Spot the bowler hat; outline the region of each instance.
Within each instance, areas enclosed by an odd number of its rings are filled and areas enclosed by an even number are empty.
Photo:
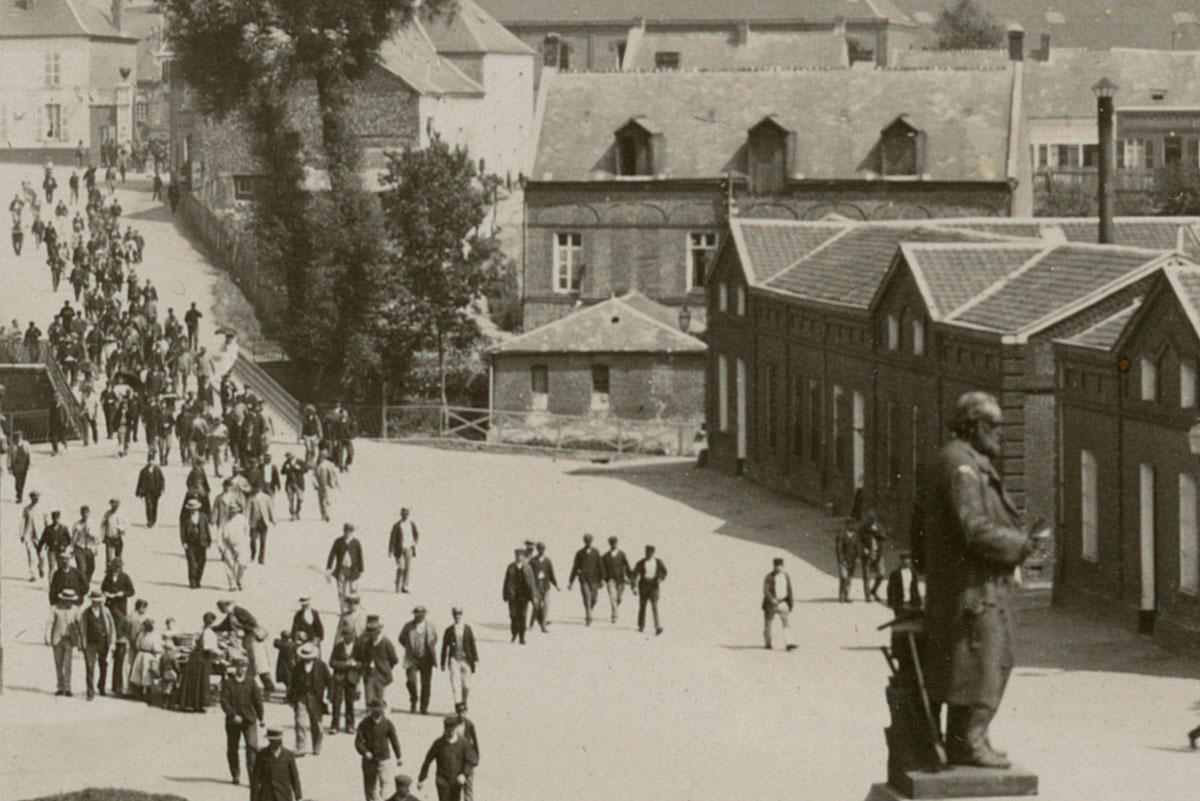
[[[268,740],[282,740],[283,736],[283,731],[279,728],[268,728],[266,735]]]
[[[367,705],[368,709],[385,709],[387,704],[383,701],[378,699],[374,699],[369,701]]]
[[[412,785],[412,778],[403,774],[395,776],[395,783],[399,789],[405,789]]]
[[[94,601],[100,601],[104,599],[103,593],[97,590],[92,590],[88,595],[89,600]]]
[[[444,728],[449,729],[459,724],[460,718],[456,715],[447,715],[444,719]]]

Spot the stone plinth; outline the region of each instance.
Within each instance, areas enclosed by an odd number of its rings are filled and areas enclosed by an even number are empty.
[[[958,766],[953,766],[945,770],[937,772],[919,771],[907,771],[893,778],[890,783],[873,785],[866,801],[891,801],[895,799],[935,799],[1012,798],[1034,796],[1038,791],[1038,779],[1036,775],[1015,766],[1007,770]]]

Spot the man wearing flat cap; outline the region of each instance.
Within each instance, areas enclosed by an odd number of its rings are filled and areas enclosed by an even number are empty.
[[[546,546],[544,542],[537,542],[536,547],[536,554],[528,561],[534,574],[540,603],[534,607],[530,622],[531,628],[536,622],[545,633],[549,624],[550,589],[559,590],[552,561],[546,553]]]
[[[339,601],[343,601],[348,595],[357,594],[357,583],[364,570],[364,563],[362,546],[355,536],[355,526],[350,523],[344,523],[342,534],[333,542],[327,560],[326,569],[336,581]]]
[[[418,776],[418,791],[428,776],[431,764],[436,762],[435,780],[439,801],[460,801],[467,782],[478,762],[478,757],[473,748],[462,734],[463,727],[461,718],[454,715],[444,718],[444,734],[433,742],[427,753]]]
[[[525,548],[517,548],[514,552],[514,561],[507,567],[502,590],[502,598],[509,606],[511,642],[519,640],[521,644],[525,644],[527,613],[530,603],[536,604],[539,596],[536,579],[527,561]]]
[[[55,509],[50,512],[50,520],[43,530],[39,544],[39,548],[49,561],[50,565],[50,579],[52,583],[59,562],[59,555],[69,547],[71,542],[70,533],[65,524],[61,521],[61,510]]]
[[[386,705],[380,698],[368,702],[368,715],[358,726],[355,741],[356,751],[361,755],[364,789],[366,801],[380,801],[388,790],[389,781],[395,769],[402,764],[400,745],[394,725],[385,715]]]
[[[463,622],[463,609],[455,606],[452,610],[453,623],[445,631],[443,636],[440,663],[441,669],[448,672],[454,701],[465,709],[473,675],[478,661],[476,642],[471,627]]]
[[[1002,409],[995,398],[983,392],[968,392],[958,399],[950,426],[952,437],[939,451],[918,510],[920,519],[913,529],[915,550],[926,575],[926,629],[928,636],[926,675],[932,702],[948,705],[946,721],[947,754],[952,764],[1004,769],[1011,764],[989,744],[988,728],[1002,698],[1013,664],[1010,600],[1013,589],[1013,573],[1048,533],[1040,522],[1028,528],[1004,488],[1003,481],[993,461],[1001,456]]]
[[[319,653],[325,634],[324,627],[318,612],[311,607],[311,597],[305,596],[299,599],[300,609],[294,614],[291,629],[291,634],[294,639],[303,634],[307,642],[315,643]]]
[[[94,699],[97,687],[96,680],[97,663],[99,667],[99,693],[104,696],[107,677],[107,664],[109,649],[115,645],[117,636],[115,621],[107,608],[103,605],[104,597],[100,591],[93,591],[88,594],[89,605],[80,615],[79,629],[81,642],[80,646],[85,659],[87,697],[89,701]]]
[[[298,801],[303,797],[299,773],[294,754],[282,746],[283,732],[278,728],[267,729],[267,746],[257,754],[254,766],[250,773],[250,801]]]
[[[386,800],[389,801],[418,801],[418,799],[410,793],[412,782],[411,777],[402,774],[395,777],[396,792]]]
[[[257,684],[248,674],[246,658],[239,654],[232,659],[232,668],[223,681],[220,697],[220,706],[225,715],[226,753],[233,784],[238,784],[240,779],[239,744],[243,739],[245,743],[245,758],[248,777],[255,774],[255,760],[258,748],[257,730],[264,713],[262,695]]]
[[[27,558],[30,582],[35,581],[34,569],[36,564],[38,578],[45,576],[45,555],[41,549],[42,534],[47,524],[47,520],[39,503],[41,493],[35,490],[29,492],[29,503],[23,508],[20,535],[20,540],[25,548]],[[18,504],[22,500],[18,496]]]
[[[317,647],[312,642],[306,642],[296,650],[297,663],[290,672],[285,701],[293,709],[295,725],[296,756],[306,756],[308,734],[311,730],[313,756],[319,755],[323,739],[322,719],[325,711],[325,700],[331,680],[329,669],[320,658]]]
[[[110,506],[103,516],[101,522],[101,537],[106,547],[106,564],[114,558],[120,558],[123,553],[124,538],[129,524],[120,510],[120,500],[113,497],[110,501]]]
[[[404,652],[403,662],[410,702],[410,712],[418,712],[418,705],[421,714],[427,714],[431,696],[431,683],[433,670],[437,663],[437,631],[426,619],[427,609],[419,605],[413,609],[413,618],[405,624],[400,633],[399,640]]]
[[[589,533],[583,536],[584,546],[576,552],[568,583],[568,592],[578,578],[585,614],[585,624],[590,626],[592,621],[592,611],[597,600],[598,592],[604,581],[604,569],[601,555],[592,544],[594,536]]]
[[[396,564],[395,589],[396,593],[407,593],[413,564],[416,554],[416,546],[419,539],[419,532],[415,523],[410,516],[410,509],[404,506],[400,511],[400,518],[393,526],[389,536],[388,555],[394,559]]]

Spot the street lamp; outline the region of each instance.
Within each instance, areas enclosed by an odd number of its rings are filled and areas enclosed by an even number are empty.
[[[678,315],[678,322],[681,330],[686,333],[690,332],[690,327],[692,316],[689,309],[685,304],[681,309]]]
[[[1105,77],[1091,88],[1097,99],[1097,117],[1099,142],[1098,189],[1099,230],[1098,241],[1103,244],[1111,244],[1114,239],[1113,225],[1114,203],[1113,173],[1114,167],[1114,121],[1113,98],[1119,87]]]

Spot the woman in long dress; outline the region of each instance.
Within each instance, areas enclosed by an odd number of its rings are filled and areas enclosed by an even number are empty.
[[[217,634],[211,629],[216,620],[216,615],[210,611],[203,615],[203,628],[184,667],[175,705],[182,711],[204,712],[208,705],[210,686],[210,677],[213,663],[220,658],[220,648]]]
[[[142,622],[142,633],[137,639],[135,647],[137,652],[132,665],[130,676],[130,683],[142,696],[148,696],[158,675],[158,662],[163,650],[163,643],[161,635],[155,631],[154,620],[147,619]]]

